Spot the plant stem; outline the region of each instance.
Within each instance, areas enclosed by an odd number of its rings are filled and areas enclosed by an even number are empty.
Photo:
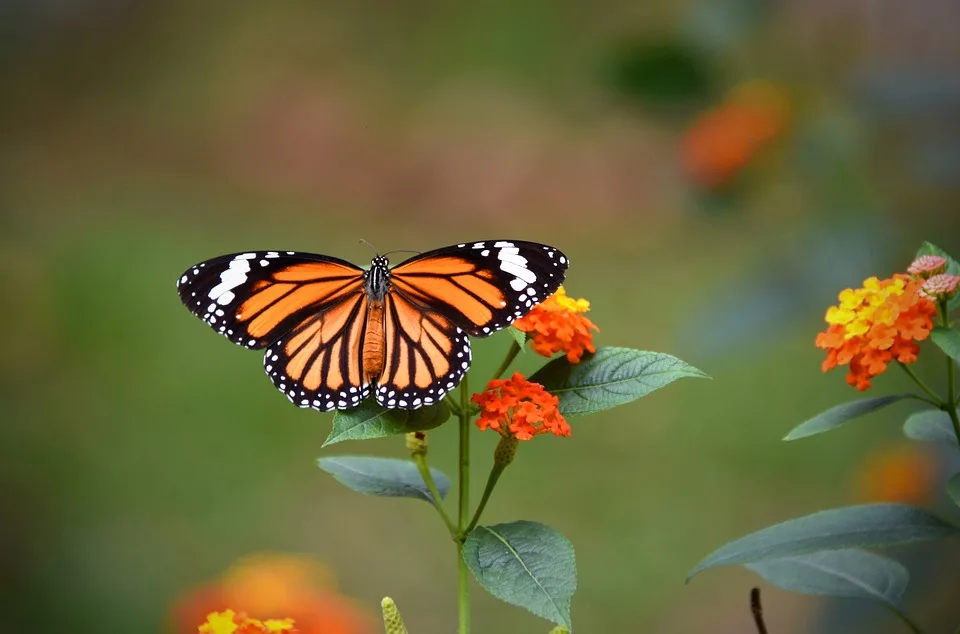
[[[487,483],[480,502],[464,534],[469,534],[476,526],[497,482],[507,465],[495,463],[492,468],[488,477]]]
[[[919,626],[903,612],[897,608],[892,606],[888,606],[890,610],[903,621],[914,634],[923,634]]]
[[[500,378],[520,352],[521,348],[519,344],[514,340],[504,360],[493,376],[491,380],[494,380]]]
[[[426,457],[422,454],[414,454],[413,459],[430,493],[432,502],[434,507],[438,512],[445,524],[452,537],[457,539],[457,528],[452,521],[442,504],[442,500],[426,461]]]
[[[459,481],[458,514],[456,537],[458,565],[458,634],[470,634],[469,572],[463,557],[463,545],[467,535],[465,529],[469,520],[469,514],[470,422],[468,375],[463,378],[460,387],[459,435]]]
[[[958,405],[957,400],[955,380],[955,361],[948,355],[946,355],[947,371],[948,399],[946,406],[946,410],[951,419],[958,444],[960,444],[960,419],[958,419],[957,407]],[[944,328],[950,328],[950,322],[946,300],[941,300],[939,307],[940,311],[941,323]]]
[[[897,360],[898,365],[908,374],[920,388],[939,404],[942,405],[944,401],[917,376],[909,366]]]

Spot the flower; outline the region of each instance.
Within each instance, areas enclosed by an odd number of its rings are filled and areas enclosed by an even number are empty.
[[[197,630],[198,634],[298,634],[292,619],[274,619],[263,621],[256,619],[249,618],[244,614],[235,612],[231,609],[227,609],[221,612],[213,612],[208,615],[205,623],[201,624]]]
[[[884,502],[894,502],[906,504],[921,505],[932,503],[938,493],[938,467],[936,456],[920,444],[907,442],[899,442],[895,444],[882,446],[872,451],[857,468],[852,479],[853,492],[857,500],[865,503]]]
[[[575,299],[568,297],[562,285],[556,292],[534,308],[525,316],[514,321],[513,326],[519,330],[532,334],[531,346],[536,353],[549,358],[558,352],[564,352],[571,363],[578,363],[585,352],[595,352],[590,329],[599,331],[598,327],[583,314],[590,309],[590,303],[585,299]]]
[[[196,634],[197,624],[206,617],[207,621],[200,629],[201,634],[259,634],[263,632],[279,634],[372,634],[377,631],[373,618],[350,599],[338,593],[334,587],[332,573],[320,563],[310,558],[294,555],[268,553],[243,558],[216,582],[191,591],[174,607],[174,632],[182,634]],[[258,622],[265,628],[285,626],[289,629],[256,629]],[[242,622],[246,622],[246,629],[241,629]],[[297,629],[291,629],[294,622]]]
[[[926,339],[933,327],[933,318],[936,313],[936,305],[920,293],[922,281],[902,274],[883,280],[873,277],[866,279],[861,289],[845,289],[839,295],[840,305],[830,307],[826,313],[827,329],[817,335],[816,346],[828,352],[821,369],[825,372],[839,365],[850,365],[846,378],[847,382],[862,392],[871,386],[871,379],[885,371],[887,364],[894,359],[904,364],[916,361],[919,347],[915,342]]]
[[[926,278],[942,273],[946,270],[947,262],[945,257],[934,255],[924,255],[919,257],[911,263],[907,270],[911,275]]]
[[[950,275],[941,273],[930,277],[924,282],[920,292],[922,296],[933,301],[938,301],[952,298],[960,287],[960,276]]]
[[[571,432],[570,427],[558,409],[559,402],[557,397],[546,391],[542,385],[528,381],[516,371],[510,379],[496,379],[489,382],[484,392],[472,396],[471,400],[479,406],[482,412],[476,424],[480,430],[493,429],[505,437],[512,437],[518,440],[528,440],[539,434],[552,433],[557,436],[569,436]]]

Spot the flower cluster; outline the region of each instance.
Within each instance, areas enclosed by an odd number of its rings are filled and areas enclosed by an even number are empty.
[[[274,619],[263,621],[251,618],[241,613],[236,613],[231,608],[223,611],[210,613],[205,623],[201,624],[198,629],[198,634],[298,634],[292,619]]]
[[[576,299],[568,297],[562,285],[556,292],[534,308],[526,315],[513,322],[514,327],[532,336],[531,346],[535,352],[549,358],[558,352],[564,352],[571,363],[578,363],[586,351],[592,353],[596,351],[593,344],[591,330],[599,331],[598,327],[583,314],[589,310],[590,304],[586,299]]]
[[[471,400],[480,407],[481,414],[477,424],[481,431],[491,427],[505,437],[512,437],[518,440],[528,440],[539,434],[552,433],[557,436],[569,436],[571,430],[558,408],[558,398],[546,391],[542,385],[528,381],[518,372],[509,379],[490,380],[484,392],[472,396]]]
[[[920,292],[924,281],[901,273],[887,279],[868,278],[861,289],[845,289],[839,296],[840,305],[830,307],[826,314],[827,330],[818,334],[815,345],[828,352],[821,369],[825,372],[839,365],[850,365],[846,381],[862,392],[870,387],[872,378],[884,372],[889,362],[894,359],[903,364],[911,363],[916,360],[919,347],[916,342],[926,339],[932,331],[936,305]]]

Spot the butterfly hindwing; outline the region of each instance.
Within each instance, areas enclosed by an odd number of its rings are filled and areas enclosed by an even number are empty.
[[[256,349],[265,347],[312,316],[350,295],[363,293],[363,270],[347,261],[316,254],[270,251],[226,255],[197,264],[182,274],[177,283],[179,297],[188,309],[218,332],[237,344]]]
[[[351,408],[359,405],[370,394],[370,386],[364,377],[362,354],[368,308],[366,294],[352,294],[326,308],[323,312],[305,320],[293,330],[269,346],[264,355],[265,370],[278,389],[299,407],[309,407],[322,411]]]
[[[439,402],[445,394],[459,383],[471,364],[471,350],[468,336],[448,318],[437,311],[425,311],[399,294],[389,293],[385,301],[384,310],[384,365],[375,394],[378,403],[388,408],[413,409]]]
[[[471,336],[483,337],[505,327],[528,312],[556,290],[562,284],[569,261],[563,253],[553,247],[533,242],[513,240],[488,240],[461,244],[426,252],[399,264],[391,270],[392,291],[404,296],[408,301],[442,314]]]

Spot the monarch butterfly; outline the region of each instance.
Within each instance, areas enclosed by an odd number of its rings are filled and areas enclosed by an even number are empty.
[[[417,255],[391,268],[386,256],[375,256],[368,271],[340,258],[308,253],[269,251],[224,255],[192,266],[176,282],[180,299],[191,312],[235,343],[251,349],[266,349],[263,366],[274,384],[294,404],[323,411],[354,408],[371,394],[383,407],[410,410],[435,403],[459,383],[472,362],[469,336],[486,337],[524,315],[560,287],[569,262],[565,255],[554,247],[527,241],[489,240],[444,247]]]

